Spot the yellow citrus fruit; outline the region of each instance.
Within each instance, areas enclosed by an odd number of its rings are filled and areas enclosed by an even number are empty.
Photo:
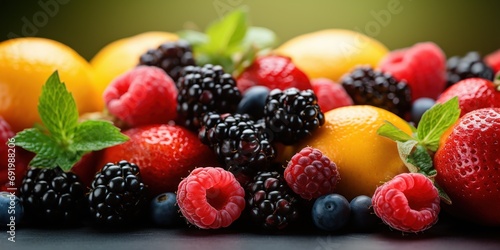
[[[310,146],[319,149],[337,165],[341,179],[336,188],[336,192],[343,195],[350,200],[358,195],[367,195],[371,197],[377,186],[389,180],[396,175],[408,171],[399,156],[396,143],[389,139],[376,134],[378,128],[386,121],[390,122],[407,134],[411,135],[411,128],[405,121],[394,114],[381,108],[365,105],[349,106],[334,109],[325,113],[325,124],[299,145],[297,151],[306,146]]]
[[[275,53],[286,56],[291,57],[294,64],[308,75],[310,79],[324,77],[332,80],[338,82],[344,74],[351,71],[356,65],[369,65],[376,68],[379,62],[389,51],[386,46],[374,39],[358,32],[340,29],[327,29],[298,36],[286,42],[276,49]]]
[[[155,31],[150,32],[146,32],[133,36],[120,39],[112,42],[103,47],[90,61],[90,63],[93,67],[97,78],[97,83],[99,96],[101,96],[108,84],[116,77],[138,65],[140,56],[149,49],[155,49],[164,42],[177,40],[178,36],[175,34],[167,32]]]
[[[0,43],[0,113],[9,123],[15,132],[31,127],[40,120],[37,109],[38,101],[41,92],[41,88],[52,73],[57,70],[60,77],[74,97],[80,113],[98,111],[100,107],[96,99],[93,70],[87,61],[71,48],[59,42],[53,40],[42,38],[27,37],[8,40]]]

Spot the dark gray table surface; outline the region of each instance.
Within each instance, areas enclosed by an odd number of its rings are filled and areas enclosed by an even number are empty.
[[[400,250],[411,249],[429,250],[434,249],[450,249],[454,250],[467,249],[481,250],[486,249],[500,249],[500,228],[488,228],[471,225],[452,220],[446,219],[441,221],[429,230],[418,234],[403,234],[384,226],[375,232],[367,233],[357,233],[348,231],[332,233],[323,232],[307,227],[301,231],[294,231],[277,234],[266,234],[253,231],[229,229],[209,230],[203,230],[192,228],[165,229],[152,227],[141,227],[132,229],[105,231],[86,226],[68,229],[20,228],[16,230],[16,243],[9,242],[4,230],[0,240],[0,250],[23,249],[51,249],[55,250],[106,249],[117,249],[121,250],[136,249],[188,249],[192,250],[201,249],[233,250],[242,249],[271,249],[275,250],[310,249],[314,250],[353,249],[396,249]]]

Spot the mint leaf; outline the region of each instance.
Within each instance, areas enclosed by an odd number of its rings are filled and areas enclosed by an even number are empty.
[[[34,128],[30,128],[17,133],[14,138],[15,140],[15,145],[23,148],[27,150],[36,154],[39,158],[43,156],[44,158],[55,159],[61,151],[57,141],[54,140],[50,135],[44,134],[41,130]],[[31,162],[30,165],[34,167],[52,167],[47,165],[42,165]],[[36,157],[32,160],[35,160],[37,157]],[[40,161],[40,159],[37,160]]]
[[[413,152],[414,147],[418,144],[418,141],[414,140],[409,140],[405,142],[397,141],[396,141],[400,158],[403,162],[410,172],[414,173],[418,172],[418,167],[407,161],[409,155]]]
[[[226,49],[239,44],[242,41],[246,34],[248,25],[247,20],[247,13],[242,9],[237,9],[226,16],[222,19],[213,23],[207,28],[206,33],[209,39],[208,43],[208,47],[213,51],[223,53]]]
[[[458,99],[459,98],[455,97],[442,104],[436,104],[430,109],[425,112],[422,117],[417,128],[417,136],[420,143],[428,149],[432,151],[436,151],[439,145],[439,141],[442,134],[452,125],[457,121],[460,115],[460,111]]]
[[[57,71],[55,71],[48,79],[42,87],[42,94],[39,99],[38,110],[41,120],[46,128],[55,139],[65,143],[73,137],[74,130],[77,125],[78,119],[78,110],[74,99],[71,93],[67,91],[65,84],[61,82]]]
[[[451,199],[441,187],[435,182],[434,181],[434,185],[438,191],[439,196],[442,201],[449,205],[453,204],[452,203]]]
[[[201,32],[193,30],[184,30],[177,32],[177,35],[183,40],[187,41],[190,45],[194,47],[203,44],[207,43],[208,41],[209,40],[207,35]]]
[[[433,177],[436,175],[436,171],[433,167],[433,163],[432,159],[427,150],[424,146],[420,145],[416,145],[413,152],[409,155],[408,154],[407,162],[417,167],[417,172],[425,175],[429,177]]]
[[[277,36],[272,30],[268,29],[269,28],[250,26],[243,40],[243,46],[247,48],[254,47],[260,50],[269,49],[275,47],[279,43]]]
[[[399,141],[404,142],[409,140],[413,140],[413,138],[397,127],[391,123],[385,120],[385,124],[384,124],[377,130],[377,134],[386,137],[395,141]]]
[[[87,120],[79,124],[76,131],[73,141],[70,147],[71,150],[78,151],[88,152],[89,151],[99,150],[115,145],[125,142],[129,138],[122,134],[119,129],[108,122],[104,121]]]
[[[81,158],[87,152],[101,149],[124,142],[129,138],[121,134],[118,129],[110,123],[102,121],[88,121],[80,123],[77,121],[79,116],[75,101],[72,95],[67,90],[64,83],[60,82],[57,70],[48,79],[46,83],[42,88],[42,92],[39,101],[38,109],[44,125],[36,124],[34,128],[26,129],[20,132],[15,135],[15,144],[23,148],[36,154],[30,163],[31,166],[42,168],[52,168],[59,167],[65,171],[69,171]]]

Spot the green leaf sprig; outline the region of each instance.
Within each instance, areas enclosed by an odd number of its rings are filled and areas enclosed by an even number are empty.
[[[66,88],[65,84],[61,82],[57,70],[48,79],[42,87],[41,94],[39,98],[38,111],[43,125],[38,124],[33,128],[26,129],[16,134],[14,138],[16,145],[36,154],[29,166],[41,168],[54,168],[59,167],[65,171],[69,171],[75,163],[79,161],[83,155],[91,151],[99,150],[125,142],[129,138],[120,132],[120,130],[111,123],[106,121],[97,121],[91,120],[80,122],[78,121],[79,115],[76,103],[72,95]]]
[[[241,8],[230,12],[221,19],[214,22],[208,26],[204,32],[192,30],[184,30],[177,32],[181,39],[188,41],[192,46],[196,58],[197,64],[202,65],[210,63],[221,65],[225,71],[231,73],[236,76],[252,63],[257,54],[266,53],[279,43],[276,34],[271,30],[266,28],[250,26],[246,9]]]
[[[459,119],[460,113],[458,98],[455,97],[442,104],[436,104],[424,113],[417,127],[413,129],[414,133],[410,136],[392,124],[387,122],[378,129],[377,134],[396,141],[400,157],[408,168],[410,172],[421,173],[430,178],[438,189],[440,196],[446,203],[451,204],[451,200],[441,188],[433,181],[437,173],[433,164],[433,155],[438,149],[440,139],[444,132],[452,126]]]

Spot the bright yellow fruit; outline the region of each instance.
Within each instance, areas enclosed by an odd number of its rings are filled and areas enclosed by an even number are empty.
[[[93,67],[97,77],[97,83],[99,96],[101,96],[108,84],[117,76],[136,66],[139,62],[139,57],[149,49],[155,49],[162,43],[170,41],[174,41],[178,39],[178,35],[167,32],[153,31],[143,33],[133,36],[120,39],[110,43],[104,47],[92,58],[90,62]]]
[[[358,195],[367,195],[371,197],[377,186],[389,180],[396,175],[408,171],[399,156],[396,143],[390,139],[377,135],[378,128],[387,120],[408,134],[411,135],[411,128],[405,121],[389,111],[376,107],[364,105],[337,108],[325,113],[325,124],[298,146],[297,151],[306,146],[317,148],[330,158],[337,165],[341,179],[336,188],[335,192],[343,195],[349,200]]]
[[[53,40],[42,38],[27,37],[8,40],[0,43],[0,116],[3,116],[15,132],[31,127],[36,123],[41,121],[37,111],[38,100],[41,93],[41,88],[52,73],[57,70],[60,77],[74,97],[80,113],[97,111],[101,108],[96,97],[93,70],[89,63],[70,47]]]
[[[337,82],[346,73],[351,71],[356,65],[370,65],[376,69],[379,62],[389,51],[382,43],[372,38],[358,32],[340,29],[328,29],[298,36],[286,42],[276,49],[276,53],[282,55],[290,57],[296,66],[305,72],[311,79],[316,78],[325,77]]]

